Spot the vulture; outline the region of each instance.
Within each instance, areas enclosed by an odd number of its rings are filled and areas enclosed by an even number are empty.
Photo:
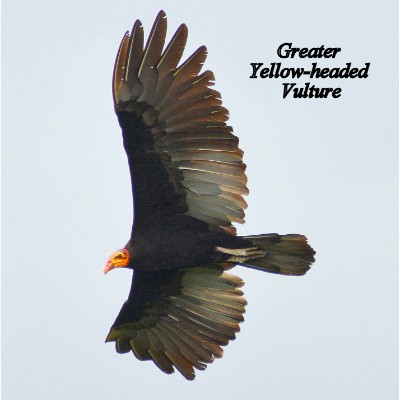
[[[131,179],[134,217],[130,239],[124,247],[112,254],[103,270],[105,274],[115,268],[130,268],[133,272],[130,292],[107,336],[106,342],[114,342],[118,353],[132,352],[139,360],[151,360],[165,373],[170,374],[177,370],[189,381],[195,378],[194,369],[201,370],[223,354],[222,347],[234,340],[245,311],[246,301],[241,290],[243,280],[227,271],[236,265],[284,275],[304,275],[314,261],[314,250],[308,245],[306,236],[298,234],[281,235],[274,233],[249,236],[237,236],[233,223],[243,223],[246,204],[243,196],[248,194],[243,155],[231,126],[227,125],[229,111],[222,106],[221,94],[213,88],[215,78],[211,70],[201,71],[207,55],[207,47],[201,46],[185,61],[181,61],[187,38],[188,30],[185,24],[180,25],[168,44],[164,48],[167,26],[166,14],[160,10],[145,45],[142,24],[138,19],[131,30],[123,36],[115,61],[112,86],[115,111],[122,130],[123,144],[127,155]]]

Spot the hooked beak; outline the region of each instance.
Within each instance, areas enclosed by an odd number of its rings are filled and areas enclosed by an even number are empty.
[[[111,260],[108,260],[107,263],[103,269],[103,273],[106,274],[110,271],[115,268]]]
[[[129,251],[126,249],[120,249],[112,254],[109,258],[104,268],[103,269],[103,273],[106,274],[110,271],[115,268],[119,268],[126,267],[129,263],[130,258]]]

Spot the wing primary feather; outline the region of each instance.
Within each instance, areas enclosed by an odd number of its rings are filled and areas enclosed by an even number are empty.
[[[144,37],[143,28],[140,20],[137,20],[134,25],[131,32],[128,51],[128,54],[126,62],[125,76],[125,80],[132,91],[132,97],[137,98],[141,94],[142,90],[142,84],[139,79],[138,76],[139,67],[143,56],[143,49]]]
[[[196,368],[204,370],[206,367],[203,362],[200,362],[201,358],[196,352],[196,351],[191,345],[184,341],[180,335],[174,330],[172,324],[163,322],[158,325],[163,329],[163,331],[169,338],[174,344],[184,358]]]
[[[156,67],[157,69],[158,79],[152,103],[157,108],[167,92],[174,78],[174,72],[183,54],[184,48],[185,48],[188,34],[188,30],[185,24],[181,24],[170,41],[162,55]]]
[[[149,352],[155,364],[165,373],[170,374],[174,372],[173,365],[172,367],[172,362],[165,354],[165,350],[163,344],[158,336],[157,332],[154,328],[150,328],[148,333],[149,341],[150,345]]]
[[[113,74],[113,96],[114,104],[116,107],[120,100],[120,91],[122,87],[124,81],[125,73],[125,63],[129,42],[129,32],[127,31],[124,35],[121,41],[117,54],[114,67]]]
[[[122,338],[117,338],[116,342],[115,340],[116,347],[116,351],[119,353],[126,353],[132,350],[129,340]]]
[[[157,69],[163,73],[175,70],[183,54],[186,44],[188,34],[188,30],[186,24],[181,24],[168,44],[159,61],[157,65]]]
[[[201,46],[175,71],[174,76],[173,86],[178,85],[183,81],[187,79],[187,77],[196,77],[200,71],[206,59],[207,55],[207,49],[205,45]]]
[[[176,324],[176,328],[180,333],[183,338],[185,334],[189,336],[189,340],[193,340],[199,343],[203,350],[202,357],[209,363],[213,362],[213,359],[222,357],[223,351],[220,346],[226,344],[216,341],[205,334],[198,329],[194,327],[191,329],[186,328],[185,330],[178,324]]]
[[[167,21],[165,12],[161,10],[158,14],[148,38],[139,69],[138,76],[143,85],[143,92],[138,101],[142,101],[150,103],[154,93],[157,83],[157,74],[156,65],[160,59],[165,40],[167,25]]]
[[[171,360],[173,364],[177,369],[186,379],[191,380],[195,379],[195,374],[192,365],[180,351],[176,344],[174,342],[169,336],[166,331],[162,328],[162,324],[159,324],[157,327],[158,336],[163,344],[167,357]]]
[[[139,329],[138,331],[137,329],[137,333],[130,341],[130,343],[132,347],[134,355],[140,360],[146,360],[151,359],[151,357],[148,352],[149,344],[147,334],[145,329]]]
[[[169,329],[173,331],[177,336],[195,351],[201,362],[207,363],[211,363],[214,358],[212,352],[204,347],[202,342],[207,338],[205,336],[201,337],[193,331],[193,328],[185,324],[186,325],[181,326],[182,324],[178,322],[169,324]]]

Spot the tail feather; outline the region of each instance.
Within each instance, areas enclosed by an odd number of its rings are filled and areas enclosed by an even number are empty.
[[[230,249],[218,248],[219,251],[231,255],[227,261],[236,263],[251,268],[277,274],[288,275],[303,275],[308,271],[315,260],[314,258],[315,252],[307,242],[307,238],[303,235],[295,234],[281,235],[273,233],[260,235],[241,237],[248,244],[248,248],[234,249]]]

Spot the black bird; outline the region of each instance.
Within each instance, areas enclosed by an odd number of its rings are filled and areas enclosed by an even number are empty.
[[[238,148],[238,139],[227,124],[228,110],[223,107],[220,93],[212,88],[215,78],[211,71],[200,72],[207,55],[206,46],[201,46],[184,62],[178,66],[185,47],[188,31],[183,23],[163,51],[167,22],[165,13],[160,10],[144,48],[144,36],[141,22],[136,20],[131,33],[124,34],[116,59],[113,77],[113,94],[115,109],[122,132],[124,148],[127,154],[131,177],[134,215],[131,237],[124,248],[111,255],[104,269],[105,273],[115,268],[125,267],[133,270],[131,290],[105,341],[115,341],[117,353],[132,352],[139,360],[152,360],[165,373],[174,373],[174,367],[186,378],[191,380],[195,378],[194,368],[204,370],[207,364],[222,356],[222,347],[234,339],[245,310],[246,301],[240,288],[244,284],[240,278],[225,271],[237,264],[269,272],[287,275],[304,275],[314,260],[314,251],[307,243],[306,237],[298,234],[280,235],[276,233],[242,237],[238,236],[232,222],[243,223],[246,203],[242,196],[248,194],[245,165],[242,161],[243,152]]]

